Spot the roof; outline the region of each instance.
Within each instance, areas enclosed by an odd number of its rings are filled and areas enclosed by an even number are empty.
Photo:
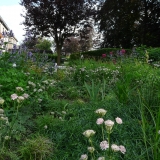
[[[0,17],[0,22],[4,25],[7,30],[9,30],[9,28],[7,24],[5,22],[1,16]]]
[[[0,21],[7,30],[11,30],[10,29],[1,16],[0,17]],[[13,37],[18,43],[18,41],[15,36]]]

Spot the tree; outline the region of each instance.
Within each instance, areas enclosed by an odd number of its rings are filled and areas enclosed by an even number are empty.
[[[75,37],[69,37],[65,39],[64,42],[63,47],[63,51],[66,53],[64,54],[70,53],[68,54],[72,53],[75,53],[80,51],[80,48],[79,39]]]
[[[50,40],[46,39],[38,39],[38,41],[36,45],[35,46],[36,48],[41,50],[50,51],[52,46],[52,42]]]
[[[21,45],[22,48],[31,49],[35,49],[35,45],[37,44],[38,38],[37,39],[34,35],[33,36],[29,30],[27,30],[24,36],[24,39]]]
[[[31,30],[33,34],[38,35],[45,36],[49,36],[53,37],[56,45],[56,48],[58,56],[57,60],[58,66],[60,63],[60,57],[63,44],[65,38],[73,36],[78,24],[81,20],[84,20],[91,16],[95,14],[95,10],[96,10],[95,6],[94,6],[98,0],[21,0],[21,5],[25,7],[26,13],[22,16],[26,19],[23,23],[26,27],[26,29],[30,29]]]
[[[141,44],[154,47],[160,47],[160,1],[158,0],[141,0],[140,13],[141,17],[140,18],[138,27],[139,33],[139,37],[138,41],[140,45]]]
[[[91,47],[92,49],[93,44],[92,41],[93,35],[93,31],[94,31],[92,23],[91,23],[87,21],[83,26],[83,28],[79,31],[80,33],[80,37],[79,35],[80,39],[79,41],[81,52],[83,52],[88,51]]]
[[[139,45],[143,44],[144,45],[155,47],[159,47],[160,45],[160,11],[160,1],[158,0],[106,0],[97,17],[97,21],[99,20],[100,31],[104,32],[104,36],[103,47],[118,47],[122,46],[126,48],[131,48],[134,44]]]
[[[100,28],[100,31],[104,32],[104,38],[103,47],[118,47],[122,46],[126,48],[130,48],[131,47],[133,42],[134,42],[134,33],[135,27],[134,29],[134,24],[137,19],[138,21],[140,16],[139,13],[139,0],[106,0],[99,13],[97,17],[97,21],[100,20],[99,24]]]

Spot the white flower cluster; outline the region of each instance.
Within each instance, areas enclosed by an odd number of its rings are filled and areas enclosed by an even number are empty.
[[[11,99],[13,100],[17,100],[18,103],[20,103],[24,101],[26,99],[28,99],[29,95],[26,93],[24,93],[20,96],[15,93],[11,95]],[[16,90],[22,92],[20,91],[24,91],[25,90],[21,87],[16,87]]]
[[[0,97],[0,105],[3,105],[5,101],[4,100],[4,99]]]
[[[97,119],[96,123],[99,125],[105,124],[104,125],[109,136],[112,132],[112,130],[115,122],[111,120],[109,120],[103,121],[105,120],[101,117],[103,117],[106,115],[107,111],[104,109],[102,108],[98,109],[94,112],[100,116],[100,118]],[[126,153],[126,149],[123,145],[119,145],[119,146],[115,144],[110,145],[110,140],[109,137],[107,142],[107,140],[102,140],[104,141],[100,142],[100,146],[101,150],[105,150],[109,149],[113,151],[113,152],[117,152],[119,151],[124,154]],[[88,138],[90,143],[93,144],[91,138],[96,133],[95,131],[90,129],[91,130],[86,130],[84,133],[83,131],[83,135]],[[116,116],[115,120],[117,124],[122,124],[123,122],[121,118],[117,117]],[[92,146],[90,147],[88,147],[88,150],[92,155],[95,150],[96,149]],[[86,155],[82,155],[80,159],[81,160],[85,159],[87,160],[88,156]],[[98,160],[105,160],[105,157],[99,157]],[[103,130],[103,125],[102,128]],[[104,139],[104,137],[102,138]]]
[[[4,122],[8,125],[9,124],[8,117],[5,116],[4,111],[4,110],[0,108],[0,120]]]

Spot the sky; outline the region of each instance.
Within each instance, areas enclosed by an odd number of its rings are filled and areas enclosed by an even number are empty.
[[[23,35],[25,34],[24,27],[25,29],[24,25],[21,25],[21,24],[24,20],[22,16],[21,18],[21,14],[25,13],[24,12],[24,11],[23,7],[19,4],[21,0],[0,0],[0,15],[8,26],[10,30],[12,30],[14,34],[16,39],[18,40],[18,44],[19,44],[23,41],[24,37]]]

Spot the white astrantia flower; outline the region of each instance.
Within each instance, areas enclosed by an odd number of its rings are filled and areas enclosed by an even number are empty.
[[[107,111],[104,109],[100,109],[102,108],[98,109],[94,112],[96,113],[100,115],[100,116],[104,116],[105,115]]]
[[[16,94],[12,94],[11,97],[12,100],[14,100],[18,98],[18,95]]]
[[[114,122],[110,120],[106,120],[104,123],[107,131],[108,132],[110,133],[113,127],[114,123]]]
[[[3,114],[4,112],[4,110],[0,108],[0,114]]]
[[[90,153],[93,153],[95,150],[95,148],[93,147],[89,147],[87,148]]]
[[[6,140],[8,140],[12,137],[8,136],[5,136],[4,139]]]
[[[0,97],[0,104],[3,105],[4,101],[4,99]]]
[[[81,154],[80,160],[88,160],[88,158],[87,154],[83,154],[82,156]]]
[[[88,138],[89,138],[95,134],[96,132],[93,130],[85,130],[87,131],[83,132],[83,135]]]
[[[25,98],[22,96],[18,96],[17,101],[19,103],[23,101],[24,101]]]
[[[98,118],[96,122],[97,125],[99,125],[103,124],[104,120],[103,118]]]
[[[62,111],[62,114],[66,114],[66,111]]]
[[[25,90],[21,87],[16,87],[16,90],[19,91],[23,91]]]
[[[101,150],[105,150],[109,148],[109,143],[105,140],[101,142],[100,145]]]
[[[105,157],[100,157],[96,160],[105,160]]]
[[[118,152],[120,150],[119,146],[115,145],[117,144],[113,144],[112,143],[111,148],[114,152]]]
[[[116,118],[115,119],[118,124],[122,124],[123,123],[121,118],[118,117]]]
[[[124,146],[120,145],[119,148],[120,152],[124,154],[126,153],[126,148]]]
[[[47,129],[49,127],[46,125],[45,124],[44,129]]]
[[[22,96],[26,99],[30,96],[26,93],[25,92]]]
[[[16,63],[13,63],[12,67],[16,67]]]

